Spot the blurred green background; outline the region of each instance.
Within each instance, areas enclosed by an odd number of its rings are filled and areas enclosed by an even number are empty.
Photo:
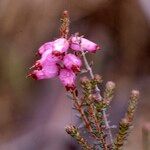
[[[129,137],[129,141],[124,148],[127,150],[142,150],[142,126],[150,121],[150,90],[150,26],[150,4],[149,0],[82,0],[32,0],[0,0],[0,150],[70,150],[79,149],[75,142],[65,133],[64,128],[67,124],[74,122],[73,112],[71,109],[71,101],[66,98],[65,91],[57,79],[44,80],[40,81],[36,81],[25,78],[28,72],[28,68],[33,64],[36,58],[35,54],[40,46],[45,42],[53,40],[59,36],[58,30],[60,23],[59,19],[63,10],[67,9],[70,13],[71,23],[71,33],[80,32],[80,34],[99,44],[103,47],[101,51],[95,54],[87,57],[94,62],[93,68],[95,73],[102,75],[105,83],[109,80],[114,81],[117,85],[115,97],[110,111],[111,123],[118,125],[118,121],[123,117],[126,110],[129,96],[131,89],[138,89],[141,93],[140,100],[134,124],[135,127]]]

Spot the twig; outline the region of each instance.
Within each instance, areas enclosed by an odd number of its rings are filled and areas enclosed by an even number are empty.
[[[105,130],[103,126],[101,114],[100,116],[98,110],[97,112],[97,107],[95,106],[94,99],[97,97],[94,97],[93,93],[92,95],[93,91],[93,87],[95,89],[96,82],[97,83],[99,83],[101,78],[97,75],[98,76],[94,76],[94,80],[90,80],[86,77],[83,77],[81,80],[81,86],[83,90],[83,94],[84,96],[82,100],[82,104],[83,102],[85,107],[86,105],[86,111],[88,116],[87,117],[89,121],[92,128],[93,132],[97,138],[97,142],[100,143],[95,145],[99,145],[103,150],[107,150],[107,146]]]
[[[81,115],[83,122],[84,120],[85,125],[90,133],[91,131],[92,133],[92,127],[91,129],[90,123],[86,116],[85,115],[83,110],[79,102],[78,101],[78,97],[76,95],[75,91],[70,92],[72,93],[73,97],[74,105],[75,107]]]
[[[71,135],[71,136],[77,140],[77,141],[81,146],[83,150],[93,150],[93,147],[90,145],[88,143],[81,135],[78,130],[75,126],[69,125],[71,126],[66,127],[66,132]]]
[[[142,128],[142,138],[143,146],[143,150],[149,150],[150,148],[150,122],[147,122],[146,124],[145,122]]]
[[[104,109],[102,112],[103,113],[103,117],[106,128],[107,129],[109,138],[110,144],[113,144],[113,139],[110,126],[109,125],[107,117],[106,112]],[[82,49],[82,54],[85,66],[87,70],[88,70],[90,75],[92,79],[94,79],[94,75],[92,69],[89,64],[85,55],[84,51]],[[102,101],[102,96],[100,94],[100,90],[96,84],[95,86],[95,91],[99,100]]]
[[[93,118],[95,126],[98,132],[100,133],[98,137],[101,145],[102,145],[103,149],[106,150],[107,150],[106,138],[105,137],[103,130],[99,124],[98,120],[95,113],[95,109],[93,104],[92,103],[89,107],[91,113],[90,113],[92,118]]]
[[[134,116],[134,115],[137,105],[137,104],[139,97],[139,91],[135,90],[132,90],[128,106],[127,114],[126,112],[125,116],[121,121],[119,125],[119,130],[114,141],[113,150],[118,150],[122,149],[123,146],[125,142],[130,131],[131,126],[132,128],[132,124]]]
[[[82,108],[80,103],[79,103],[77,95],[76,97],[76,92],[74,91],[71,92],[73,96],[74,105],[76,109],[81,115],[81,117],[86,127],[86,128],[93,138],[98,141],[99,139],[94,133],[92,128],[90,124],[90,122],[86,116]],[[106,145],[102,144],[104,145],[102,146],[106,148]],[[103,142],[102,140],[101,144]],[[103,149],[106,150],[108,149]]]
[[[82,49],[82,54],[85,66],[87,71],[89,71],[89,73],[92,79],[94,79],[94,75],[92,69],[89,64],[86,58],[85,53]],[[95,91],[98,96],[99,100],[102,100],[102,96],[100,94],[100,90],[96,84],[95,87]]]

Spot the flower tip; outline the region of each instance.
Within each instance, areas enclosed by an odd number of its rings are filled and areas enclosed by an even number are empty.
[[[114,82],[110,81],[109,80],[106,84],[106,88],[109,90],[111,90],[115,89],[115,85],[116,86]]]
[[[101,46],[97,45],[96,45],[94,49],[91,50],[91,53],[96,53],[97,51],[102,49]]]
[[[36,51],[35,56],[40,57],[41,57],[41,55],[38,51],[37,53]]]
[[[102,49],[101,46],[97,45],[96,46],[96,50],[101,50]]]
[[[66,54],[64,52],[62,53],[58,51],[53,51],[52,54],[53,55],[57,57],[64,56]]]
[[[64,10],[63,13],[64,16],[68,16],[68,11],[66,10]]]
[[[34,69],[41,70],[42,68],[42,64],[41,66],[40,62],[36,61],[35,65],[34,65],[28,69],[31,69],[29,70]]]
[[[37,80],[37,76],[33,73],[31,73],[27,75],[26,78],[32,77],[33,79]]]
[[[29,75],[26,75],[26,79],[27,78],[31,77],[31,74],[27,74]]]
[[[127,125],[131,122],[129,122],[129,118],[125,117],[127,118],[123,118],[121,122],[126,125]]]
[[[29,70],[33,69],[37,66],[35,65],[34,65],[30,67]]]
[[[85,85],[86,84],[90,82],[90,80],[85,76],[80,79],[80,83]]]
[[[73,65],[71,68],[72,71],[77,73],[78,72],[82,71],[81,70],[79,66]]]
[[[76,129],[76,127],[72,125],[68,126],[65,128],[65,130],[68,134],[72,134]]]
[[[66,85],[65,87],[67,92],[68,91],[74,91],[76,88],[74,84],[70,85]]]
[[[131,92],[132,96],[137,97],[139,97],[140,93],[138,90],[132,90]]]

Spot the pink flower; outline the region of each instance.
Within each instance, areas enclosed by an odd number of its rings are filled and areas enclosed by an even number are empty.
[[[41,70],[35,70],[28,76],[30,76],[37,80],[46,79],[52,78],[58,75],[58,70],[59,72],[57,65],[53,63],[51,63],[51,65],[44,66]]]
[[[43,54],[40,60],[39,60],[41,64],[54,63],[56,63],[60,61],[61,59],[62,61],[62,56],[60,55],[61,56],[56,56],[50,53],[48,52],[50,51],[47,51],[44,53]]]
[[[81,37],[75,36],[73,36],[72,38],[71,36],[70,43],[71,41],[70,45],[71,49],[75,50],[76,51],[83,51],[81,50],[91,52],[97,52],[95,51],[100,49],[100,47],[98,45],[91,41],[87,39]]]
[[[73,54],[66,54],[64,57],[63,61],[64,65],[67,69],[71,69],[72,71],[76,72],[80,71],[80,68],[82,64],[81,60],[76,56]]]
[[[43,53],[47,51],[52,52],[53,48],[52,46],[53,42],[48,42],[44,44],[39,48],[38,52],[40,52],[38,53],[42,55]]]
[[[71,70],[65,69],[61,69],[60,71],[59,78],[62,83],[66,88],[67,92],[69,90],[74,90],[75,88],[75,81],[76,77],[75,73]]]
[[[45,51],[41,56],[41,59],[37,60],[34,66],[30,67],[33,68],[37,68],[35,69],[40,70],[45,66],[51,65],[51,63],[58,63],[61,59],[62,61],[62,56],[61,55],[59,56],[51,55],[53,54],[49,51]]]
[[[67,39],[63,38],[60,38],[56,40],[53,42],[53,52],[52,52],[55,56],[59,56],[67,52],[67,51],[69,47],[69,43]]]
[[[40,47],[38,51],[41,55],[47,51],[49,51],[49,53],[53,53],[54,55],[58,56],[66,52],[67,52],[67,51],[69,47],[69,43],[67,39],[63,38],[60,38],[56,40],[51,42],[48,42],[44,44]]]

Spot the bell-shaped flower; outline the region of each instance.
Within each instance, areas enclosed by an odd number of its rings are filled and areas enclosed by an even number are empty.
[[[52,54],[56,55],[54,56],[59,56],[66,53],[69,47],[69,43],[67,39],[63,38],[60,38],[56,40],[53,42],[53,50]]]
[[[80,70],[80,66],[81,68],[82,63],[80,59],[81,58],[79,58],[73,54],[66,54],[64,57],[63,62],[64,66],[68,69],[70,69],[75,72],[81,71]]]
[[[49,64],[51,65],[46,65],[40,70],[35,70],[28,76],[30,76],[37,80],[46,79],[52,78],[57,76],[58,74],[58,70],[59,72],[58,66],[54,63]]]
[[[53,42],[48,42],[44,44],[39,48],[38,53],[41,55],[45,52],[47,51],[52,52],[53,48]]]
[[[56,63],[60,61],[60,59],[61,61],[63,57],[60,55],[61,56],[56,56],[51,53],[48,52],[50,51],[46,51],[42,56],[40,60],[41,64],[50,63]]]
[[[75,83],[76,75],[72,70],[66,69],[61,69],[59,74],[59,78],[62,83],[66,88],[67,91],[72,90],[76,89],[75,88]]]
[[[46,51],[42,54],[41,59],[37,60],[34,66],[31,67],[33,68],[37,68],[35,69],[40,70],[44,67],[42,66],[45,66],[51,65],[51,63],[58,63],[61,59],[62,61],[62,56],[61,55],[59,56],[52,55],[52,53],[48,51]]]
[[[76,51],[84,51],[91,52],[95,52],[101,48],[95,43],[85,38],[77,36],[72,36],[70,39],[70,48]]]

